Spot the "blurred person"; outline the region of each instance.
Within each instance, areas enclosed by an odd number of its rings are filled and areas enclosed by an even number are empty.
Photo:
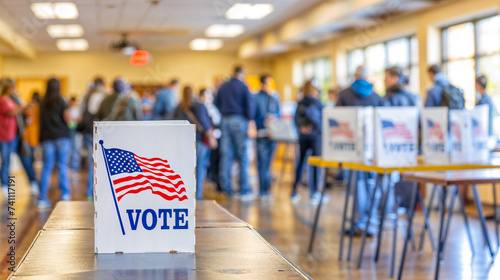
[[[84,96],[81,103],[81,108],[82,116],[80,121],[78,130],[82,133],[85,145],[88,151],[88,160],[87,187],[86,196],[89,201],[93,200],[93,177],[94,165],[92,149],[93,151],[93,122],[98,120],[97,115],[102,102],[108,95],[104,80],[100,77],[96,77],[94,80],[92,85],[88,91]]]
[[[62,97],[60,91],[60,81],[54,78],[48,79],[46,92],[40,106],[40,139],[43,150],[43,165],[41,177],[41,193],[38,205],[39,209],[51,208],[51,204],[48,199],[52,171],[55,164],[58,172],[58,180],[61,193],[61,200],[66,201],[71,200],[71,193],[69,181],[68,163],[71,150],[70,131],[68,124],[71,120],[70,111],[68,106]]]
[[[113,83],[113,93],[105,97],[100,106],[97,116],[97,120],[112,121],[129,121],[140,120],[142,116],[140,105],[137,95],[131,88],[129,84],[123,78],[117,78]]]
[[[31,157],[32,152],[29,145],[24,140],[24,135],[26,123],[26,114],[29,109],[34,105],[30,102],[29,106],[25,106],[25,109],[21,111],[16,114],[17,125],[16,136],[16,140],[14,150],[18,155],[21,161],[23,167],[29,180],[30,184],[31,194],[35,196],[39,195],[39,186],[36,177],[36,173],[33,166],[32,155]],[[14,80],[8,78],[3,79],[13,88],[14,93],[10,96],[12,101],[18,106],[23,107],[23,103],[17,93]]]
[[[461,109],[465,108],[465,100],[463,96],[463,92],[459,89],[451,84],[444,74],[443,74],[440,66],[436,64],[432,65],[428,69],[428,73],[430,80],[435,84],[428,90],[425,103],[425,107],[434,107],[445,106],[451,109]]]
[[[15,89],[14,84],[11,79],[4,78],[0,80],[0,151],[1,155],[0,180],[3,196],[6,202],[8,198],[8,189],[9,171],[11,159],[11,156],[16,150],[18,140],[18,120],[17,116],[32,105],[30,103],[26,105],[19,105],[13,101],[13,97],[15,94]]]
[[[205,106],[209,115],[210,119],[213,129],[213,134],[218,143],[217,148],[211,151],[210,155],[209,166],[207,173],[207,178],[216,184],[216,190],[222,193],[222,189],[219,178],[220,151],[220,147],[221,129],[220,131],[221,116],[220,112],[214,104],[214,94],[212,90],[204,88],[200,90],[199,96],[200,100]]]
[[[375,107],[379,106],[383,106],[383,99],[377,93],[373,91],[373,85],[367,81],[368,74],[365,66],[362,65],[357,67],[354,76],[355,81],[353,83],[350,87],[340,92],[338,102],[336,106],[371,106]],[[367,186],[363,185],[368,181],[363,179],[371,176],[371,173],[356,171],[351,172],[357,172],[357,179],[356,183],[357,191],[357,197],[355,198],[358,202],[356,212],[358,216],[355,221],[355,224],[351,227],[357,235],[365,227],[367,220],[367,209],[369,205],[369,194],[367,191]],[[370,236],[377,233],[376,227],[370,227],[366,233]],[[351,230],[347,230],[347,233]]]
[[[302,176],[304,166],[309,166],[308,175],[309,175],[308,182],[310,193],[310,204],[317,204],[321,198],[321,194],[317,190],[319,171],[317,167],[312,167],[307,164],[307,156],[311,150],[313,156],[317,156],[321,155],[321,125],[322,121],[321,114],[323,106],[319,100],[319,90],[314,86],[312,81],[307,81],[304,85],[302,89],[303,98],[298,104],[295,115],[295,123],[298,129],[299,135],[299,145],[300,155],[296,167],[295,179],[291,196],[292,203],[296,203],[300,200],[300,196],[297,192],[297,188]]]
[[[186,86],[183,90],[181,102],[175,110],[173,115],[173,119],[182,120],[187,120],[196,126],[196,158],[197,162],[196,169],[196,200],[203,200],[203,185],[207,173],[210,155],[210,150],[216,148],[217,142],[213,135],[213,130],[211,126],[210,119],[206,108],[203,104],[196,101],[195,100],[194,92],[190,86]]]
[[[417,97],[413,94],[406,90],[403,81],[403,73],[401,68],[397,67],[391,67],[385,70],[385,79],[384,81],[386,89],[386,94],[383,99],[384,106],[417,106]]]
[[[160,89],[156,92],[156,100],[153,111],[153,119],[166,119],[170,118],[177,104],[176,97],[178,89],[180,86],[178,79],[172,79],[168,86]]]
[[[331,108],[335,107],[336,103],[337,103],[338,97],[339,94],[342,89],[338,86],[337,87],[329,89],[328,92],[328,100],[325,105],[326,108]]]
[[[484,105],[484,104],[488,105],[489,111],[489,125],[488,130],[489,136],[493,136],[493,122],[494,118],[498,113],[494,103],[489,94],[487,94],[486,89],[488,84],[488,80],[486,76],[482,75],[478,77],[477,77],[475,82],[476,94],[476,105]]]
[[[141,99],[141,108],[144,121],[145,120],[152,120],[153,118],[153,110],[155,103],[155,99],[152,93],[149,89],[145,89],[143,95]]]
[[[35,91],[32,95],[31,102],[32,106],[28,108],[25,112],[25,130],[23,138],[25,142],[29,145],[31,153],[30,154],[31,159],[31,163],[34,164],[35,158],[35,149],[39,147],[40,141],[40,109],[39,105],[41,101],[39,92]]]
[[[229,197],[236,195],[231,184],[231,171],[235,155],[239,165],[239,194],[242,201],[250,201],[254,199],[249,183],[249,179],[248,174],[250,165],[248,154],[248,131],[249,123],[253,118],[253,102],[251,94],[247,86],[244,82],[245,76],[245,72],[243,66],[235,66],[232,78],[220,87],[215,103],[222,116],[221,125],[221,138],[220,142],[221,146],[220,170],[219,175],[221,186]]]
[[[260,196],[261,200],[272,200],[273,196],[269,193],[271,188],[271,163],[274,152],[276,146],[276,142],[271,140],[267,132],[266,127],[269,123],[274,121],[280,117],[279,106],[279,102],[270,86],[271,77],[268,75],[263,75],[260,77],[261,85],[261,90],[254,96],[255,109],[254,118],[257,130],[257,137],[256,141],[257,153],[257,166],[259,178],[260,192]]]
[[[81,137],[77,130],[78,124],[81,117],[81,109],[75,96],[72,96],[68,103],[68,109],[70,113],[70,120],[68,126],[70,130],[71,151],[70,156],[70,169],[72,172],[71,176],[74,180],[78,179],[78,172],[80,168],[81,157],[80,153],[82,144]]]

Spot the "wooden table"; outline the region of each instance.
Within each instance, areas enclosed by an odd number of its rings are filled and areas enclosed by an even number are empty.
[[[457,185],[472,185],[474,193],[476,206],[479,216],[484,237],[489,248],[492,256],[495,254],[492,249],[487,230],[486,223],[477,188],[477,184],[493,184],[495,229],[496,235],[497,247],[500,241],[499,238],[498,219],[495,184],[500,182],[500,169],[484,169],[482,170],[448,171],[444,172],[408,172],[402,174],[403,180],[419,183],[432,183],[443,187],[443,193],[440,201],[441,207],[439,233],[439,242],[436,262],[435,279],[438,279],[440,266],[440,262],[443,258],[443,251],[452,216],[455,198],[458,197],[463,206],[463,199],[457,189]],[[446,223],[446,227],[444,227],[444,220],[446,191],[448,186],[452,186],[452,194],[449,212],[449,216]],[[474,252],[471,235],[469,230],[468,223],[464,209],[462,206],[462,213],[465,219],[466,228],[468,231],[469,241],[471,246],[471,250]],[[403,251],[402,261],[400,269],[399,279],[401,279],[406,252],[406,248],[408,240],[405,240],[405,248]],[[412,193],[416,193],[417,187],[413,187]]]
[[[286,258],[263,238],[252,226],[240,220],[213,201],[199,201],[196,208],[196,253],[185,253],[107,254],[94,254],[94,237],[93,220],[93,202],[62,202],[57,205],[44,227],[38,234],[10,279],[20,280],[29,279],[156,279],[226,279],[230,278],[265,279],[312,279]],[[76,217],[72,221],[70,217]]]

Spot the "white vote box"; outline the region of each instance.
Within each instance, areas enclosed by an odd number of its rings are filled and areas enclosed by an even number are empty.
[[[448,144],[449,146],[448,127],[448,116],[449,112],[447,107],[435,107],[431,108],[424,108],[422,111],[421,116],[422,136],[421,134],[423,158],[424,162],[434,164],[447,164],[449,161],[449,151]]]
[[[322,134],[322,155],[323,159],[327,160],[349,162],[354,162],[363,161],[364,157],[364,152],[363,148],[364,144],[363,131],[363,112],[361,107],[336,107],[334,108],[324,108],[322,114],[322,123],[323,127]]]
[[[472,148],[472,142],[471,121],[470,112],[466,110],[450,110],[449,118],[450,134],[450,138],[451,152],[450,159],[451,163],[459,164],[464,163],[470,163],[473,151]]]
[[[489,160],[489,150],[487,145],[489,136],[488,130],[489,126],[489,109],[488,105],[479,105],[470,111],[471,122],[472,148],[473,151],[470,156],[470,162],[485,162]]]
[[[170,122],[166,121],[155,121],[153,122],[95,122],[94,127],[94,147],[93,154],[95,161],[94,169],[95,241],[95,253],[136,253],[159,252],[195,252],[195,164],[195,127],[185,121]]]
[[[375,130],[375,155],[374,160],[377,165],[382,166],[413,166],[417,164],[418,142],[418,109],[415,107],[378,107],[374,109]]]
[[[374,112],[374,107],[365,107],[361,110],[363,110],[363,132],[364,144],[363,148],[364,152],[364,161],[372,161],[374,156],[374,118],[373,120]]]

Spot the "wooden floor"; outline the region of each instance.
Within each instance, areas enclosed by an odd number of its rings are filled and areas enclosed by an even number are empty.
[[[392,236],[391,224],[387,222],[387,228],[384,232],[381,260],[376,265],[373,261],[376,239],[368,239],[361,271],[355,268],[358,257],[360,238],[356,238],[353,247],[351,262],[338,260],[339,236],[345,186],[337,186],[328,190],[332,200],[323,208],[314,254],[308,257],[306,253],[315,209],[307,202],[308,193],[305,187],[299,188],[303,199],[296,205],[292,205],[289,199],[291,187],[292,173],[290,169],[283,177],[283,182],[279,184],[275,183],[272,191],[276,197],[273,202],[263,202],[257,201],[247,203],[225,198],[214,191],[210,183],[206,184],[206,198],[215,199],[237,216],[250,223],[273,245],[289,259],[315,279],[389,279],[390,255]],[[445,259],[442,263],[442,271],[440,279],[500,279],[500,266],[490,258],[479,230],[479,222],[475,217],[470,217],[476,254],[472,258],[462,218],[458,213],[453,219],[448,240],[445,249]],[[36,209],[36,202],[30,199],[25,174],[19,173],[15,175],[17,182],[16,213],[19,223],[16,229],[17,243],[17,261],[19,261],[36,234],[46,220],[49,212],[39,213]],[[435,260],[427,238],[424,250],[420,252],[409,251],[403,279],[432,279],[434,274]],[[7,216],[6,205],[2,202],[0,215],[2,222],[0,229],[0,256],[6,256],[8,231],[5,225]],[[85,200],[84,179],[72,182],[73,200]],[[7,277],[9,273],[6,266],[6,257],[0,257],[0,279]],[[398,234],[398,265],[402,242],[403,230],[405,226],[404,222],[400,222],[400,230]],[[422,228],[422,215],[418,213],[416,219],[415,233],[417,237]],[[437,212],[432,212],[431,217],[433,231],[437,236]],[[59,195],[54,179],[50,195],[51,199],[56,200]],[[488,221],[490,236],[496,248],[493,225],[493,221]],[[254,171],[251,184],[257,188]],[[347,238],[343,247],[347,249]],[[86,175],[82,171],[81,178]],[[274,170],[280,170],[278,165]]]

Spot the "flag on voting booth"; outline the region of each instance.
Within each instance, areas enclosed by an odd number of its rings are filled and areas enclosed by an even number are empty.
[[[473,153],[472,146],[472,142],[471,121],[470,112],[466,110],[450,110],[449,116],[450,136],[450,142],[451,148],[450,161],[453,163],[469,163],[471,160],[471,154]]]
[[[322,114],[323,119],[322,122],[323,127],[322,140],[322,157],[326,160],[333,160],[352,161],[354,162],[363,160],[364,155],[363,146],[364,142],[363,135],[363,112],[361,107],[337,107],[335,108],[324,108]]]
[[[448,107],[434,107],[432,108],[426,108],[422,109],[421,117],[422,137],[422,149],[424,162],[436,164],[446,164],[449,162],[448,135]]]
[[[489,150],[487,145],[489,136],[488,132],[489,122],[489,109],[488,105],[479,105],[470,111],[471,121],[471,127],[472,141],[473,151],[470,156],[471,156],[470,161],[473,162],[485,162],[489,160]]]
[[[414,107],[379,107],[374,109],[375,133],[375,161],[378,166],[412,166],[417,164],[418,140],[418,109]]]
[[[94,149],[93,154],[95,161],[94,169],[95,241],[95,253],[114,253],[119,252],[130,253],[165,252],[194,252],[195,244],[195,164],[195,127],[185,121],[156,121],[154,122],[95,122],[94,127]]]

